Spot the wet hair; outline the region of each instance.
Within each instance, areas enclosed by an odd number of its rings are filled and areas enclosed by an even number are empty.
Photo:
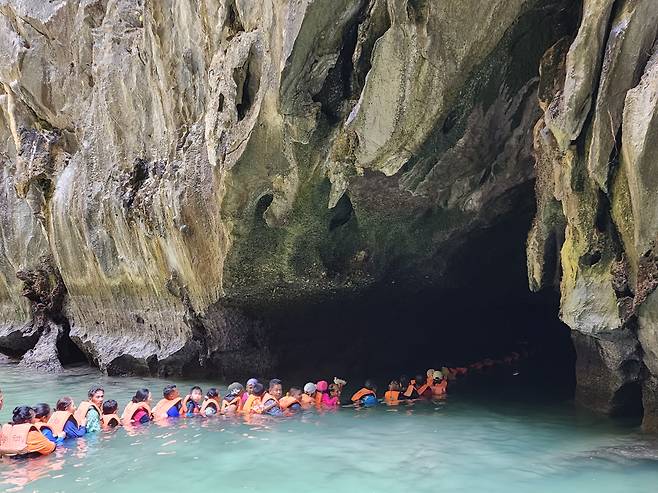
[[[145,388],[141,388],[136,391],[134,396],[132,398],[132,402],[135,403],[143,402],[147,401],[147,400],[149,396],[149,390]]]
[[[282,385],[282,381],[280,379],[274,378],[275,379],[271,379],[269,383],[269,389],[271,389],[276,385]]]
[[[263,385],[260,383],[256,383],[253,388],[253,393],[254,395],[259,396],[263,395],[264,391],[265,390]]]
[[[365,388],[369,390],[376,391],[377,388],[375,384],[369,379],[365,381],[364,386]]]
[[[196,390],[197,390],[201,393],[203,393],[201,387],[194,385],[196,386],[191,387],[190,392],[190,394]]]
[[[73,401],[71,397],[62,397],[57,401],[56,406],[56,410],[59,411],[65,411],[72,405]]]
[[[397,391],[401,390],[401,387],[399,382],[395,380],[392,380],[389,384],[389,388],[392,388],[392,390]]]
[[[170,384],[170,385],[165,386],[163,390],[163,394],[164,398],[168,399],[175,391],[178,387],[174,384]]]
[[[31,407],[26,405],[15,407],[12,414],[12,420],[13,424],[20,424],[27,423],[31,421],[34,415],[34,411]]]
[[[402,388],[408,387],[409,383],[410,385],[410,380],[408,376],[407,375],[404,375],[400,376],[399,382]]]
[[[210,400],[210,398],[214,398],[219,396],[218,390],[215,388],[209,388],[206,394],[206,395]]]
[[[91,398],[93,397],[95,393],[99,391],[103,391],[104,393],[104,388],[100,386],[96,385],[94,386],[92,386],[88,392],[88,397]]]
[[[49,416],[51,411],[49,404],[45,403],[38,403],[33,409],[35,413],[35,417],[38,418],[43,418]]]
[[[115,414],[118,408],[118,404],[117,401],[111,399],[103,402],[102,410],[104,415]]]
[[[427,377],[428,376],[419,374],[415,378],[417,386],[418,385],[422,385],[426,380]]]
[[[290,396],[297,396],[302,394],[302,390],[296,387],[291,387],[288,392]]]

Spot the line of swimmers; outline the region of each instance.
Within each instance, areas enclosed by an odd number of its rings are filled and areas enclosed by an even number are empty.
[[[88,391],[88,399],[76,406],[71,397],[62,397],[57,402],[53,413],[49,404],[41,403],[33,407],[25,405],[14,408],[11,422],[3,425],[0,431],[0,456],[22,457],[27,456],[48,455],[66,440],[77,439],[87,434],[122,426],[133,426],[149,422],[184,417],[241,414],[245,415],[260,414],[278,417],[294,415],[302,410],[314,407],[330,409],[340,407],[342,391],[347,382],[336,377],[331,385],[327,381],[309,382],[303,388],[291,387],[284,397],[281,379],[271,379],[267,388],[253,377],[247,381],[245,387],[237,381],[228,386],[227,392],[222,398],[216,388],[210,388],[204,395],[200,386],[193,386],[187,395],[182,397],[176,385],[167,385],[163,390],[163,397],[151,408],[152,396],[147,388],[138,389],[119,417],[117,400],[106,399],[103,387],[95,386]],[[381,402],[390,406],[423,399],[435,399],[444,397],[448,388],[448,382],[466,375],[471,370],[480,370],[495,366],[497,360],[494,364],[478,362],[467,367],[444,367],[440,370],[428,369],[425,375],[419,375],[412,379],[404,376],[390,382]],[[377,386],[368,379],[362,388],[351,396],[351,404],[356,407],[371,407],[381,403],[377,396]],[[500,360],[505,363],[511,363],[519,358],[518,353],[514,353],[509,360]]]

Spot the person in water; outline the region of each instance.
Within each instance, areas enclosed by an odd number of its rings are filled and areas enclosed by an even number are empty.
[[[209,388],[206,394],[206,397],[204,401],[201,406],[200,413],[203,416],[211,416],[217,414],[221,411],[221,403],[219,397],[219,393],[216,388]]]
[[[248,398],[243,407],[242,412],[246,414],[257,412],[262,401],[261,400],[265,392],[264,386],[259,382],[253,385],[252,394]]]
[[[370,380],[366,380],[363,387],[358,391],[351,397],[351,401],[357,406],[370,407],[374,406],[378,404],[376,393],[377,388],[375,384]]]
[[[251,379],[247,380],[245,388],[246,388],[246,392],[244,392],[241,398],[243,407],[250,395],[252,395],[254,386],[257,383],[259,383],[257,379],[255,378],[249,378]]]
[[[75,417],[76,407],[72,398],[67,396],[58,400],[56,404],[56,410],[49,419],[48,423],[54,434],[58,435],[65,431],[66,439],[75,439],[83,437],[86,433],[85,420],[79,423]]]
[[[186,415],[184,416],[189,417],[200,414],[203,397],[203,392],[200,386],[193,386],[190,391],[190,394],[186,395],[182,402],[182,411]]]
[[[18,457],[34,455],[47,455],[53,452],[57,445],[44,436],[33,422],[35,419],[35,414],[31,407],[23,405],[15,408],[12,414],[12,421],[2,426],[0,430],[0,455]]]
[[[124,425],[135,424],[143,424],[149,422],[152,416],[152,411],[150,406],[152,398],[149,390],[145,388],[137,390],[135,394],[127,405],[122,414],[121,419]]]
[[[316,405],[322,406],[324,400],[326,400],[325,395],[328,399],[328,393],[329,385],[327,381],[321,380],[316,383],[316,392],[315,397]]]
[[[101,429],[102,406],[104,398],[104,389],[99,386],[92,386],[88,392],[88,400],[80,403],[74,415],[78,423],[86,422],[85,426],[88,433],[93,432],[99,432]]]
[[[160,400],[153,409],[153,419],[164,419],[170,417],[180,417],[180,415],[182,404],[182,399],[175,383],[167,386],[163,389],[163,399]]]
[[[271,380],[270,379],[268,391],[264,393],[263,397],[261,399],[261,404],[259,412],[263,414],[267,414],[273,416],[283,416],[284,413],[279,404],[279,399],[281,399],[283,393],[281,380],[275,378]]]
[[[65,431],[58,434],[54,434],[52,428],[48,425],[48,421],[51,415],[51,407],[46,403],[39,403],[33,408],[35,416],[34,424],[48,440],[56,444],[61,444],[66,436]]]
[[[227,393],[222,400],[221,407],[221,413],[228,414],[238,412],[242,409],[243,403],[242,397],[247,395],[242,384],[235,382],[228,386],[228,390]]]
[[[433,397],[440,397],[445,395],[447,391],[448,380],[445,376],[442,371],[435,371],[433,375],[433,379],[432,384],[430,387]]]
[[[117,415],[118,405],[117,401],[111,399],[104,402],[102,408],[103,414],[101,419],[103,428],[114,428],[121,425],[121,418]]]
[[[303,407],[307,408],[316,404],[316,399],[317,389],[316,385],[312,382],[308,382],[304,387],[303,392],[301,399],[301,403]]]
[[[399,382],[395,380],[393,380],[389,383],[388,390],[384,395],[384,402],[391,405],[398,404],[402,397],[404,397],[401,391],[401,386]]]
[[[291,387],[287,395],[283,397],[279,400],[279,406],[285,413],[289,414],[293,414],[298,412],[302,410],[301,399],[303,393],[301,389],[295,387]]]
[[[334,383],[329,385],[328,392],[324,394],[323,393],[322,404],[323,407],[334,408],[340,406],[340,398],[342,391],[342,386],[338,384]]]

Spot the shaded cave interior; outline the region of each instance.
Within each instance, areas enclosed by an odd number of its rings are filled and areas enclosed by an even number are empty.
[[[487,358],[500,359],[516,351],[525,355],[519,363],[491,371],[491,377],[503,383],[521,381],[528,386],[548,386],[551,394],[560,399],[573,398],[575,386],[575,353],[569,328],[559,320],[559,293],[557,289],[547,289],[535,294],[529,290],[526,264],[525,243],[533,214],[532,193],[527,190],[527,205],[502,218],[495,226],[477,231],[450,260],[448,270],[436,284],[419,287],[408,281],[398,282],[393,277],[363,294],[337,297],[329,301],[299,305],[269,315],[270,348],[275,356],[280,375],[294,380],[320,378],[334,375],[347,378],[355,387],[366,378],[374,378],[382,392],[389,381],[403,374],[411,376],[445,365],[462,366]]]

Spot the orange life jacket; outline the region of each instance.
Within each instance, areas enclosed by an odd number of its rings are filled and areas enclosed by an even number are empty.
[[[109,414],[107,415],[102,415],[101,417],[102,423],[105,428],[120,426],[121,422],[121,418],[116,414]]]
[[[253,394],[251,394],[247,399],[244,404],[243,407],[242,412],[247,413],[247,414],[253,412],[253,408],[258,406],[261,402],[261,398]]]
[[[53,434],[58,435],[64,431],[64,427],[69,420],[73,421],[76,427],[78,426],[78,422],[72,413],[65,411],[55,411],[51,416],[48,421],[48,426],[52,429]]]
[[[387,402],[394,402],[399,400],[399,397],[401,392],[399,391],[392,391],[390,390],[386,392],[384,396],[384,400]]]
[[[224,413],[226,412],[229,406],[234,405],[236,406],[236,412],[240,412],[242,409],[243,402],[240,396],[235,396],[232,400],[228,401],[225,399],[222,400],[221,407],[221,412]]]
[[[295,398],[291,396],[283,396],[279,401],[279,405],[282,410],[288,409],[290,407],[295,404],[299,404],[299,401]]]
[[[351,401],[353,402],[357,402],[364,397],[368,395],[372,395],[376,397],[376,394],[372,390],[364,388],[362,388],[352,396]]]
[[[5,455],[9,456],[14,455],[21,455],[29,453],[28,446],[28,435],[30,431],[38,431],[38,428],[34,424],[28,423],[22,424],[7,424],[3,425],[0,431],[0,455]]]
[[[99,416],[102,416],[102,412],[100,408],[95,404],[89,401],[82,401],[73,415],[78,423],[82,423],[86,418],[88,412],[92,407],[98,412]]]
[[[411,380],[407,388],[404,393],[404,395],[408,398],[410,398],[413,394],[413,390],[414,392],[416,382],[415,380]]]
[[[314,396],[311,396],[305,393],[303,393],[301,397],[301,402],[302,406],[307,407],[311,406],[316,404],[316,400]]]
[[[121,416],[121,419],[124,425],[129,424],[133,422],[133,418],[136,412],[142,409],[151,417],[152,412],[150,406],[145,402],[139,402],[137,403],[130,401],[126,406]]]
[[[252,411],[258,413],[262,413],[262,406],[263,406],[269,401],[274,400],[278,406],[279,400],[277,399],[267,392],[266,392],[260,400],[260,402],[261,406],[252,406]]]
[[[153,419],[166,419],[168,416],[168,411],[182,401],[182,398],[178,397],[175,399],[161,399],[152,410]]]
[[[203,415],[205,415],[206,409],[210,406],[214,407],[216,412],[219,412],[221,408],[221,404],[217,398],[212,398],[208,399],[209,398],[205,399],[201,407],[200,412]]]
[[[42,422],[38,422],[34,423],[34,426],[40,431],[44,429],[47,429],[53,432],[52,428],[48,423]]]

